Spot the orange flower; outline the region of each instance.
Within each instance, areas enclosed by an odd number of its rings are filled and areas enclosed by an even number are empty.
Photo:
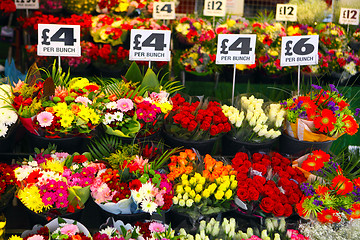
[[[341,219],[337,216],[338,211],[335,210],[331,208],[330,209],[322,210],[322,212],[318,213],[317,217],[319,222],[324,223],[336,223],[340,222]]]
[[[344,115],[346,116],[342,120],[345,125],[344,127],[347,134],[352,135],[354,135],[358,130],[359,126],[353,117],[348,115]]]
[[[321,150],[314,150],[312,153],[313,156],[318,160],[320,160],[324,162],[328,162],[330,159],[330,155],[325,152]]]
[[[338,195],[345,195],[350,192],[353,191],[353,183],[347,178],[342,175],[338,175],[340,176],[336,176],[332,181],[332,188],[335,189]]]
[[[80,235],[72,235],[71,238],[71,240],[81,240],[82,239]]]
[[[352,210],[351,215],[348,216],[349,219],[355,219],[360,218],[360,203],[355,203],[352,205],[351,212]]]
[[[109,100],[112,101],[116,101],[117,98],[115,94],[112,94],[109,96]]]
[[[334,128],[334,123],[336,123],[336,119],[337,120],[334,114],[331,110],[327,109],[323,109],[321,112],[320,116],[314,118],[315,129],[316,127],[320,132],[327,133],[331,132]]]
[[[359,187],[360,185],[360,177],[355,179],[354,178],[353,182],[355,185],[355,186]]]
[[[45,110],[46,111],[54,114],[55,112],[53,108],[54,107],[46,107]]]
[[[324,167],[324,162],[311,155],[302,163],[301,167],[304,169],[304,170],[309,172],[314,171],[316,171]]]
[[[71,107],[71,111],[75,114],[79,113],[81,111],[78,105],[74,104],[72,104]]]
[[[143,97],[141,96],[137,96],[134,98],[134,102],[138,104],[142,102],[143,101]]]
[[[320,195],[323,195],[329,191],[329,188],[325,186],[319,185],[315,190],[316,193]]]

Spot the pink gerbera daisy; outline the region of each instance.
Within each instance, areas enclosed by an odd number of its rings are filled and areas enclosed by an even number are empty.
[[[37,120],[39,123],[41,127],[47,127],[51,125],[54,117],[50,112],[43,111],[42,113],[41,111],[41,113],[37,115]]]
[[[133,109],[133,103],[131,99],[127,99],[124,98],[120,99],[116,102],[117,104],[117,108],[123,112],[125,112],[129,111]]]
[[[79,232],[79,228],[76,225],[72,224],[69,224],[65,225],[65,226],[61,228],[60,233],[61,231],[61,234],[69,236],[72,236]]]
[[[152,222],[151,224],[150,222],[149,229],[152,232],[164,232],[165,230],[165,228],[163,224],[156,222]]]

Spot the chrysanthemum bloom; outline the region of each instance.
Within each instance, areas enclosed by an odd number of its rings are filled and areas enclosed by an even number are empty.
[[[337,176],[332,180],[332,188],[336,190],[337,194],[341,195],[345,195],[348,193],[353,191],[353,183],[347,178],[341,175]]]
[[[358,130],[359,126],[353,117],[348,115],[345,115],[345,116],[342,121],[343,121],[344,125],[345,123],[344,129],[345,127],[345,132],[350,135],[354,135]]]
[[[54,116],[49,112],[44,111],[42,112],[41,113],[37,115],[37,120],[39,123],[41,127],[46,127],[51,126]]]
[[[337,216],[338,213],[339,212],[331,208],[329,209],[323,210],[319,213],[318,213],[317,217],[319,222],[324,223],[336,223],[340,222],[341,219]]]
[[[327,133],[331,132],[334,128],[334,123],[336,123],[336,118],[334,114],[331,110],[327,109],[323,109],[320,115],[320,116],[314,118],[315,129],[316,127],[320,132]]]
[[[120,99],[116,102],[117,104],[117,108],[123,112],[125,112],[129,111],[133,109],[133,103],[131,99],[127,99],[124,98]]]

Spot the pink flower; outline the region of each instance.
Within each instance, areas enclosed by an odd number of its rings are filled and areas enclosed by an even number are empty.
[[[117,101],[117,107],[120,111],[125,112],[132,110],[134,106],[133,105],[133,104],[132,100],[123,98],[118,100]]]
[[[87,107],[89,105],[87,104],[92,104],[92,101],[87,98],[88,97],[78,96],[75,100],[76,103],[81,103]]]
[[[79,232],[79,228],[76,225],[72,224],[68,224],[66,225],[60,229],[61,234],[69,236],[72,236]]]
[[[143,172],[145,165],[147,165],[149,160],[147,159],[143,159],[141,155],[140,158],[137,154],[134,159],[134,161]]]
[[[69,154],[65,152],[56,152],[55,155],[57,158],[61,160],[67,158],[68,155],[69,157]]]
[[[39,235],[34,235],[28,238],[26,239],[31,240],[44,240],[43,236]]]
[[[156,222],[152,222],[151,224],[150,222],[149,229],[152,232],[164,232],[165,230],[165,226],[164,228],[163,224]]]
[[[41,127],[47,127],[51,125],[54,117],[50,112],[43,111],[42,113],[41,111],[41,113],[37,115],[37,120],[39,123]]]
[[[163,197],[161,193],[160,193],[158,194],[157,194],[154,202],[160,207],[162,207],[164,205],[164,201]]]

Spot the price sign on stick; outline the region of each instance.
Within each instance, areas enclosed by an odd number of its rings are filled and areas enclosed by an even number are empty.
[[[129,59],[133,61],[133,60],[138,61],[138,60],[143,61],[170,61],[170,40],[171,32],[168,30],[147,30],[131,29],[130,40],[130,48]]]
[[[205,16],[218,16],[220,17],[225,16],[226,12],[226,0],[205,0],[204,3],[204,10],[203,12]]]
[[[216,64],[255,64],[255,54],[256,34],[218,34],[217,52],[216,59]]]
[[[15,0],[16,9],[39,9],[39,0]]]
[[[81,56],[80,35],[80,25],[69,25],[47,24],[38,24],[38,41],[37,54],[40,56],[58,56],[79,57]]]
[[[283,4],[277,4],[276,13],[276,20],[279,21],[297,21],[297,5]]]
[[[359,25],[359,14],[360,10],[358,9],[345,8],[341,8],[339,22],[341,24],[355,25]]]
[[[154,2],[153,7],[153,18],[156,19],[175,19],[175,2]]]

